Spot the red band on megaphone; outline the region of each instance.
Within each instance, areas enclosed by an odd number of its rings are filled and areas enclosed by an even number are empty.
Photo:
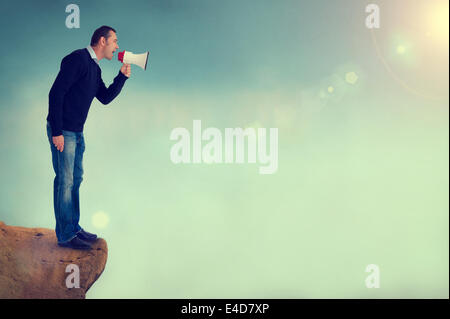
[[[126,50],[123,51],[118,53],[118,60],[123,63],[123,59],[125,51]]]

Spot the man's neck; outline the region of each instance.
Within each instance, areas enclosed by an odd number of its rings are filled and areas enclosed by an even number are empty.
[[[99,48],[96,46],[91,48],[94,50],[94,51],[96,55],[98,61],[100,61],[103,57],[101,53]]]

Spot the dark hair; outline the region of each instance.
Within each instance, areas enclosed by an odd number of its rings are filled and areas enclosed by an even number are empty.
[[[90,44],[91,46],[95,46],[97,44],[101,37],[105,37],[105,40],[107,40],[110,35],[109,32],[111,31],[116,32],[116,30],[111,27],[107,26],[104,25],[95,30],[92,36]]]

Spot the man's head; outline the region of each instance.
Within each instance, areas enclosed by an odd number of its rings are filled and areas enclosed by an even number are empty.
[[[117,43],[117,39],[116,32],[112,27],[106,26],[102,26],[95,30],[92,36],[90,45],[93,47],[96,53],[99,60],[103,58],[107,58],[108,60],[112,60],[113,54],[119,47]]]

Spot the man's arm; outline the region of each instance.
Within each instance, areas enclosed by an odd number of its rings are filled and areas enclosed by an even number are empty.
[[[71,87],[80,77],[83,69],[82,62],[79,56],[74,54],[72,54],[67,56],[62,60],[60,70],[55,80],[49,93],[49,117],[52,130],[52,136],[58,136],[62,135],[63,115],[63,107],[64,97]]]
[[[125,82],[128,78],[130,74],[130,66],[123,65],[119,73],[114,79],[113,83],[107,88],[106,87],[102,79],[100,73],[99,82],[99,88],[96,95],[97,99],[103,104],[107,104],[111,102],[120,92]]]

